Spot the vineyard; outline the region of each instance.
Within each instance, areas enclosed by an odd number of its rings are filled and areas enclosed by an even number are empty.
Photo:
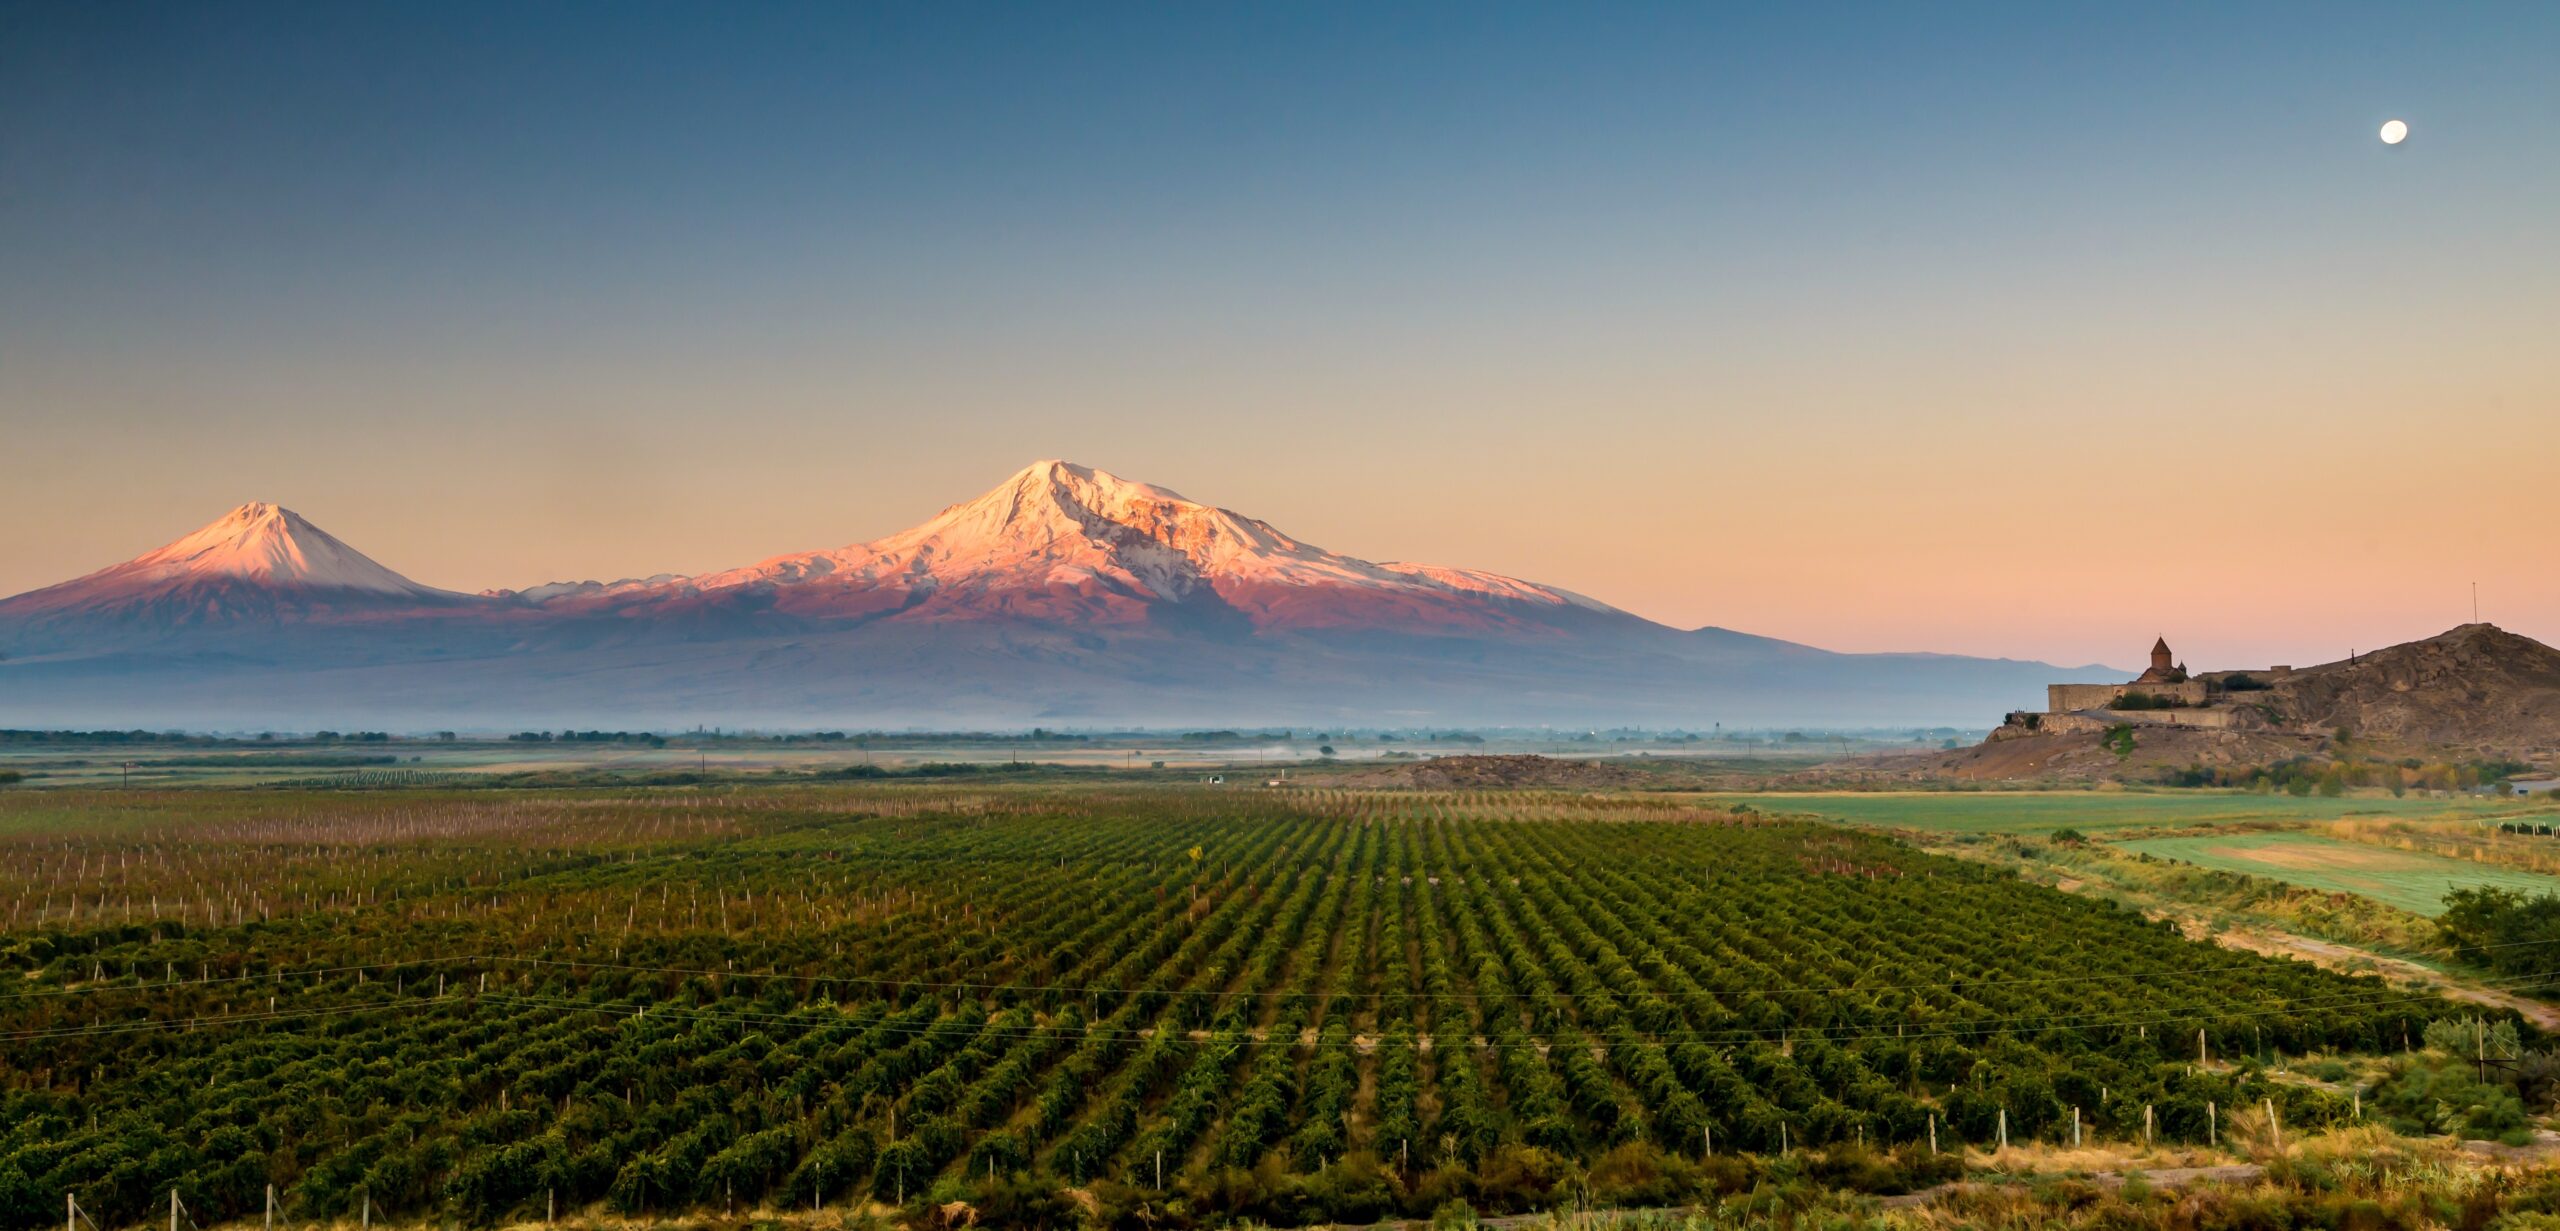
[[[966,1200],[1022,1224],[1127,1208],[1167,1218],[1370,1219],[1467,1199],[1482,1208],[1539,1206],[1571,1193],[1660,1201],[1734,1182],[1757,1160],[1813,1149],[1892,1156],[1917,1175],[1962,1144],[2095,1137],[2205,1142],[2232,1108],[2265,1106],[2304,1129],[2350,1118],[2349,1094],[2268,1076],[2283,1055],[2400,1051],[2444,1005],[2372,982],[2194,944],[2133,915],[1863,833],[1735,814],[1663,797],[927,785],[601,792],[260,791],[0,797],[0,965],[16,972],[0,1008],[0,1225],[58,1225],[67,1193],[103,1228],[158,1218],[174,1188],[196,1221],[258,1217],[272,1185],[282,1218],[491,1221],[597,1206],[629,1213]]]

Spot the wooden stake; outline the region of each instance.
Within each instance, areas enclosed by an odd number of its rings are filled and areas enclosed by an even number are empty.
[[[2072,1140],[2074,1148],[2080,1148],[2082,1144],[2081,1122],[2080,1109],[2075,1104],[2072,1108]]]
[[[2153,1107],[2149,1104],[2144,1104],[2144,1140],[2146,1148],[2150,1147],[2153,1142],[2154,1128]]]
[[[1999,1148],[2005,1151],[2008,1147],[2008,1139],[2007,1120],[2005,1108],[2002,1108],[1999,1113],[1998,1124],[1998,1136]]]
[[[1938,1152],[1937,1129],[1935,1116],[1932,1112],[1928,1118],[1928,1135],[1929,1151],[1933,1156]]]
[[[2209,1147],[2218,1147],[2218,1135],[2217,1114],[2215,1104],[2208,1100],[2208,1141]]]
[[[2280,1125],[2270,1096],[2262,1101],[2268,1118],[2272,1142],[2279,1154],[2283,1150]]]

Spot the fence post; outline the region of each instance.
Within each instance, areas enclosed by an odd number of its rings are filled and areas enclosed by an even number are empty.
[[[2075,1149],[2082,1145],[2082,1138],[2080,1109],[2075,1105],[2072,1109],[2072,1141]]]
[[[265,1202],[264,1225],[268,1231],[272,1231],[274,1208],[274,1185],[270,1183],[265,1186]]]
[[[2208,1141],[2209,1147],[2218,1147],[2218,1137],[2217,1114],[2215,1104],[2208,1100]]]
[[[1935,1115],[1931,1113],[1928,1118],[1928,1139],[1929,1151],[1933,1156],[1938,1152],[1937,1127]]]
[[[169,1231],[177,1231],[179,1215],[179,1200],[178,1191],[174,1186],[169,1192],[169,1204],[168,1221]]]
[[[2005,1108],[1999,1110],[1998,1127],[1998,1139],[1999,1147],[2002,1151],[2008,1148],[2008,1137],[2007,1118]]]
[[[66,1231],[77,1231],[78,1212],[76,1202],[76,1198],[73,1194],[66,1192]]]
[[[2143,1112],[2144,1118],[2144,1142],[2147,1149],[2153,1144],[2154,1126],[2153,1106],[2145,1103]]]

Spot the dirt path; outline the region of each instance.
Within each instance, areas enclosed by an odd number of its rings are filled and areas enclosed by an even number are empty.
[[[2452,998],[2492,1008],[2511,1010],[2545,1032],[2560,1032],[2560,1006],[2495,988],[2406,959],[2389,956],[2343,943],[2322,940],[2264,927],[2236,927],[2219,930],[2192,911],[2167,902],[2141,908],[2147,918],[2172,918],[2189,939],[2208,940],[2228,948],[2271,956],[2297,957],[2332,970],[2370,969],[2393,984],[2434,990]],[[2053,886],[2063,892],[2078,893],[2095,887],[2086,881],[2064,875]]]
[[[2363,962],[2391,983],[2432,988],[2458,1000],[2513,1011],[2544,1031],[2560,1031],[2560,1006],[2468,981],[2413,961],[2387,956],[2352,946],[2269,929],[2234,929],[2213,934],[2211,940],[2230,948],[2269,955],[2299,957],[2329,969],[2346,969]]]
[[[2227,1164],[2213,1166],[2165,1168],[2141,1171],[2147,1183],[2157,1189],[2174,1190],[2197,1182],[2230,1183],[2256,1179],[2264,1174],[2265,1168],[2258,1164]],[[1997,1187],[1991,1182],[1969,1180],[1953,1182],[1908,1194],[1882,1198],[1879,1204],[1885,1208],[1904,1208],[1925,1205],[1958,1192]],[[2126,1180],[2125,1173],[2099,1172],[2084,1177],[2090,1182],[2108,1188],[2122,1187]]]

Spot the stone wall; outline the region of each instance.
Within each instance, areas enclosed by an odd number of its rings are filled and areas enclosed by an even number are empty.
[[[2222,729],[2241,725],[2242,713],[2229,707],[2199,708],[2114,712],[2114,717],[2124,724],[2136,726],[2171,726]]]
[[[2055,713],[2105,709],[2117,698],[2131,692],[2181,701],[2191,706],[2201,706],[2207,702],[2209,689],[2201,679],[2178,684],[2054,684],[2048,686],[2048,711]]]

